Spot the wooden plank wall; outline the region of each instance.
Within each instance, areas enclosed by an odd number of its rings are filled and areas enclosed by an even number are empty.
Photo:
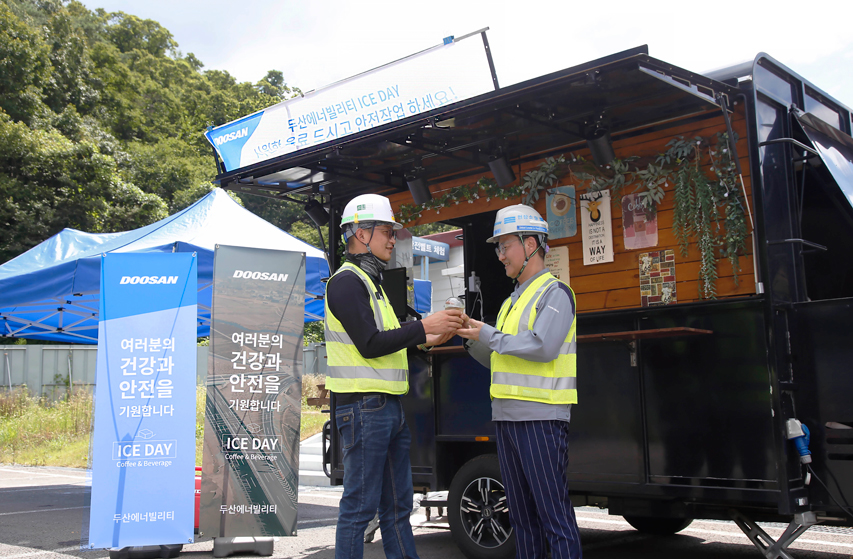
[[[671,184],[663,201],[658,207],[659,242],[657,247],[637,250],[625,250],[620,205],[611,206],[614,259],[611,263],[584,265],[582,260],[581,219],[577,211],[578,234],[571,238],[557,239],[549,243],[552,247],[565,246],[569,248],[571,285],[577,296],[579,312],[586,312],[641,307],[639,280],[639,254],[651,251],[671,249],[675,250],[676,270],[676,287],[678,304],[701,300],[699,279],[700,259],[699,251],[692,244],[686,256],[682,256],[672,230],[674,194]],[[691,137],[700,136],[714,142],[717,133],[726,131],[722,115],[697,122],[685,123],[673,122],[671,127],[613,142],[617,158],[637,156],[646,162],[667,149],[665,144],[677,136]],[[747,237],[746,249],[741,256],[737,286],[730,262],[725,257],[718,260],[717,298],[721,298],[747,295],[755,293],[751,237]],[[470,205],[464,199],[458,204],[437,211],[424,211],[421,218],[407,225],[429,223],[486,212],[493,213],[505,206],[520,203],[520,198],[506,200],[481,198]],[[753,211],[749,170],[746,122],[742,111],[733,115],[733,127],[739,138],[737,148],[750,207]],[[486,174],[482,173],[463,179],[434,185],[430,188],[436,196],[453,187],[471,184]],[[390,196],[395,212],[402,203],[412,204],[411,196],[406,193]],[[513,168],[520,179],[528,171],[541,164],[541,160]],[[545,196],[541,195],[534,208],[546,218]],[[567,152],[590,159],[589,151],[584,146]],[[557,186],[576,184],[578,194],[583,193],[577,182],[564,177],[558,181]],[[633,188],[629,186],[623,192],[630,193]],[[750,232],[751,228],[747,217],[747,227]]]

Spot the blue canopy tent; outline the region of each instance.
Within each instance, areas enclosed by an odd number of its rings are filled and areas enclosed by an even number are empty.
[[[297,239],[240,206],[221,189],[217,188],[191,206],[167,218],[142,228],[126,232],[95,234],[66,229],[23,254],[0,266],[0,337],[20,337],[76,343],[97,344],[100,279],[100,254],[110,252],[198,252],[198,337],[208,336],[210,331],[213,261],[214,248],[217,244],[293,251],[306,253],[306,278],[305,321],[322,320],[323,313],[324,278],[329,276],[328,264],[322,251]]]

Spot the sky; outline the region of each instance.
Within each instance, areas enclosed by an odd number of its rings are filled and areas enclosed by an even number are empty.
[[[242,0],[80,0],[91,10],[121,11],[158,22],[172,33],[183,55],[191,52],[210,69],[226,70],[238,80],[256,82],[272,69],[283,71],[286,83],[308,92],[441,43],[444,37],[463,35],[486,28],[500,86],[506,86],[642,45],[648,45],[650,56],[699,74],[753,59],[763,51],[848,107],[853,107],[853,35],[846,24],[853,19],[853,2],[836,0],[823,1],[824,11],[809,10],[804,2],[746,0],[718,3],[675,1],[455,0],[423,2],[372,0]]]

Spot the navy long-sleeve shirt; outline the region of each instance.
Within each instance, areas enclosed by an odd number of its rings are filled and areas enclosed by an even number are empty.
[[[427,342],[424,328],[420,321],[406,323],[397,329],[382,331],[377,329],[370,303],[370,296],[364,283],[355,272],[345,270],[334,276],[327,285],[326,297],[330,311],[339,320],[358,351],[364,357],[369,359],[383,356]],[[352,398],[347,394],[338,394],[338,403],[347,403],[365,394],[354,394]],[[377,288],[379,284],[376,278],[372,278]]]

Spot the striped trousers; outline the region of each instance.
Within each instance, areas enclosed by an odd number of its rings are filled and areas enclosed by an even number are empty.
[[[546,540],[549,545],[552,559],[580,559],[582,555],[580,538],[576,521],[569,495],[566,471],[568,464],[568,422],[555,421],[524,421],[520,422],[496,421],[498,455],[509,506],[510,522],[516,534],[517,549],[516,554],[517,559],[544,559],[546,555]]]

